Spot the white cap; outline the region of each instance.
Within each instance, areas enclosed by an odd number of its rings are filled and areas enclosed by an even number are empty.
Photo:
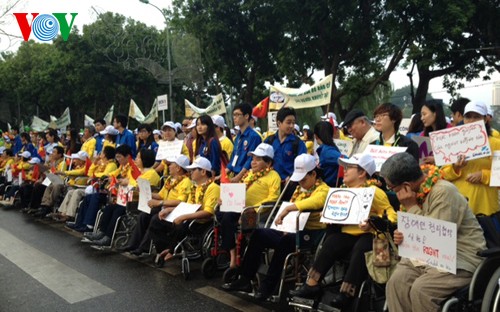
[[[309,125],[305,124],[304,124],[302,128],[304,130],[310,130],[310,129]]]
[[[213,123],[218,127],[224,128],[227,127],[227,126],[223,117],[219,115],[215,115],[213,116],[212,117]]]
[[[236,135],[236,133],[234,129],[230,129],[231,136],[232,135]]]
[[[177,128],[174,122],[170,121],[168,121],[164,123],[161,128],[162,130],[166,127],[168,127],[172,129],[177,130]]]
[[[356,154],[351,157],[352,158],[347,159],[339,158],[338,160],[339,164],[343,166],[347,164],[356,165],[357,165],[363,169],[371,176],[376,172],[376,167],[375,162],[371,155],[367,154]]]
[[[493,117],[493,110],[491,106],[492,105],[486,105],[487,109],[487,115],[491,115],[489,116]]]
[[[184,155],[178,155],[176,156],[171,158],[167,158],[166,161],[171,163],[175,163],[184,169],[187,170],[189,165],[189,158]]]
[[[255,130],[259,132],[261,132],[261,128],[259,127],[255,127]]]
[[[323,116],[321,116],[321,119],[324,120],[329,120],[331,117],[335,122],[337,119],[337,118],[335,114],[336,113],[330,112],[329,112]]]
[[[41,162],[39,158],[35,157],[31,158],[28,162],[28,163],[33,164],[40,164],[40,162]]]
[[[195,128],[197,123],[197,119],[193,119],[191,122],[191,123],[187,128],[187,129],[191,129]]]
[[[253,115],[251,117],[253,118],[256,123],[258,121],[258,117]]]
[[[298,156],[297,156],[294,162],[294,170],[292,175],[289,179],[294,182],[298,182],[302,180],[306,175],[309,172],[316,168],[316,161],[314,156],[309,154],[302,154]]]
[[[294,129],[298,132],[300,132],[300,128],[298,124],[294,124]]]
[[[154,131],[153,129],[153,134],[156,135],[161,135],[161,131],[156,129]]]
[[[248,155],[259,156],[257,157],[262,157],[266,156],[271,158],[272,160],[274,157],[274,150],[272,146],[266,143],[262,143],[258,145],[254,151],[248,153]]]
[[[201,157],[197,157],[191,165],[185,168],[190,170],[198,168],[210,171],[212,170],[212,167],[210,162],[207,158]]]
[[[29,151],[25,151],[21,153],[18,154],[22,157],[25,158],[31,158],[31,153]]]
[[[119,133],[120,132],[111,125],[108,125],[104,130],[100,131],[100,134],[103,135],[108,135],[106,134],[113,135],[118,135]]]
[[[178,122],[176,122],[175,125],[177,131],[180,129],[182,129],[182,125]]]
[[[89,156],[87,152],[83,151],[79,151],[78,153],[75,153],[71,155],[72,160],[73,159],[77,159],[85,161]]]
[[[465,107],[464,111],[464,115],[468,113],[469,112],[474,112],[479,114],[485,116],[488,114],[488,110],[486,104],[483,102],[469,102]]]

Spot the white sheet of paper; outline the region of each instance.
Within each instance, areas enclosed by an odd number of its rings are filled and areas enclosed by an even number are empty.
[[[403,243],[399,245],[399,255],[405,257],[425,263],[430,266],[456,274],[457,250],[457,226],[455,223],[408,213],[400,212],[398,214],[398,230],[403,233]]]
[[[12,182],[13,180],[12,169],[11,171],[10,169],[6,171],[7,181],[8,182]]]
[[[172,159],[181,154],[183,145],[185,143],[181,140],[177,140],[177,139],[173,141],[160,141],[158,149],[156,156],[156,160],[163,160],[168,159],[166,158]]]
[[[348,140],[334,139],[335,144],[336,144],[340,151],[342,155],[349,155],[349,151],[351,150],[353,145],[352,141]]]
[[[47,187],[51,184],[51,182],[49,178],[47,177],[43,180],[42,185],[43,185]]]
[[[493,153],[492,162],[490,184],[491,187],[500,187],[500,151],[494,151]]]
[[[283,220],[282,224],[276,226],[276,219],[286,207],[287,207],[293,204],[289,202],[283,202],[276,216],[276,217],[271,226],[271,228],[282,232],[291,233],[296,233],[297,229],[296,221],[299,211],[295,211],[289,212]],[[310,212],[305,213],[301,213],[299,217],[299,231],[303,230],[306,224],[310,214]]]
[[[273,133],[277,131],[278,130],[277,121],[276,116],[277,118],[277,111],[269,111],[267,116],[268,118],[268,132]]]
[[[116,203],[119,205],[124,206],[130,201],[133,196],[132,192],[130,192],[131,188],[129,186],[125,186],[119,185],[118,187]]]
[[[401,147],[391,146],[391,147],[380,145],[368,145],[364,152],[365,153],[370,154],[374,160],[376,165],[376,172],[379,172],[384,162],[391,156],[398,153],[405,152],[407,148],[408,147]]]
[[[413,136],[412,139],[416,142],[419,147],[419,165],[423,164],[423,159],[428,156],[433,156],[431,142],[430,144],[430,140],[428,137],[418,136]]]
[[[46,176],[51,182],[52,183],[56,185],[64,184],[64,180],[58,175],[51,173],[47,173]]]
[[[190,204],[182,202],[169,214],[168,214],[165,220],[169,222],[173,222],[177,217],[188,214],[196,212],[201,206],[200,204]]]
[[[246,194],[246,185],[243,183],[221,183],[220,188],[221,186],[221,193],[220,191],[222,203],[220,209],[221,212],[232,212],[241,213],[245,206]]]
[[[139,190],[139,197],[138,210],[142,211],[148,214],[152,213],[151,212],[151,208],[148,205],[148,201],[152,199],[152,195],[150,182],[149,181],[142,178],[138,178],[140,179],[137,179],[137,183]]]
[[[341,224],[352,224],[356,225],[368,218],[375,192],[375,188],[370,187],[364,188],[330,188],[321,217],[320,221],[324,223]]]
[[[484,122],[485,121],[480,121],[432,132],[429,134],[436,165],[439,166],[456,163],[460,155],[465,155],[465,159],[470,160],[491,156],[491,150]]]

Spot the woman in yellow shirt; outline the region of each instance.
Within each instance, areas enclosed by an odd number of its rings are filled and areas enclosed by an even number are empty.
[[[149,251],[150,239],[146,234],[150,223],[153,217],[157,215],[161,210],[170,207],[175,207],[182,202],[187,202],[192,188],[192,183],[189,177],[187,169],[189,165],[189,158],[184,155],[180,155],[173,159],[168,159],[169,169],[170,175],[166,180],[160,192],[152,194],[152,199],[148,202],[148,206],[152,209],[150,213],[141,212],[137,218],[137,224],[129,242],[124,248],[119,251],[129,251],[133,255],[139,256],[144,252]]]
[[[272,229],[256,229],[252,235],[242,264],[240,277],[236,281],[222,285],[223,289],[231,291],[237,290],[250,292],[252,288],[250,282],[254,277],[260,265],[264,249],[273,247],[274,253],[266,277],[261,283],[258,291],[254,296],[259,300],[264,300],[271,296],[280,278],[286,256],[295,250],[296,234],[285,233]],[[288,213],[295,211],[314,210],[318,212],[311,212],[304,231],[300,232],[301,245],[312,244],[321,237],[322,231],[317,231],[325,228],[325,225],[319,222],[320,214],[330,188],[320,179],[320,172],[316,165],[314,156],[307,154],[301,154],[294,160],[294,170],[290,180],[300,183],[290,200],[292,204],[284,209],[276,218],[276,224],[281,224]]]
[[[499,211],[498,196],[498,189],[494,187],[489,187],[491,175],[492,156],[466,161],[464,156],[459,156],[458,161],[452,165],[447,165],[442,168],[445,179],[453,183],[458,189],[463,196],[467,198],[470,207],[475,215],[483,214],[488,216]],[[464,110],[464,124],[467,124],[483,120],[485,124],[488,135],[489,144],[492,152],[500,150],[500,140],[491,136],[491,126],[486,122],[487,108],[485,104],[481,102],[472,102],[467,104]]]
[[[170,142],[179,141],[176,136],[177,134],[175,125],[172,121],[168,121],[163,124],[162,129],[163,140],[158,143],[161,148],[162,142]],[[157,163],[156,163],[154,168],[160,175],[165,176],[169,176],[168,169],[168,165],[165,159],[157,159]],[[181,154],[189,157],[189,151],[185,144],[182,144]]]
[[[309,272],[307,282],[300,288],[289,293],[293,296],[312,298],[316,297],[321,291],[319,283],[334,264],[334,262],[341,259],[347,255],[351,254],[348,268],[343,280],[339,293],[333,300],[332,305],[339,308],[356,295],[360,286],[368,275],[364,253],[372,249],[373,236],[370,225],[366,221],[358,225],[342,225],[339,233],[337,225],[328,226],[328,231],[320,252]],[[368,180],[376,171],[376,166],[372,157],[367,154],[357,154],[348,159],[339,159],[339,164],[344,167],[344,181],[345,187],[353,188],[364,187],[375,187],[375,194],[372,203],[370,214],[381,217],[386,215],[390,221],[396,222],[397,216],[386,195],[381,189],[376,186],[376,180]]]
[[[273,146],[265,143],[261,143],[257,147],[255,151],[248,153],[252,155],[251,169],[245,175],[242,180],[246,185],[246,199],[245,204],[247,207],[254,206],[259,206],[265,202],[273,202],[277,200],[280,193],[281,183],[281,179],[278,173],[272,169],[274,154]],[[222,242],[222,249],[230,252],[230,268],[236,268],[236,246],[235,237],[237,230],[238,221],[240,217],[240,213],[230,212],[220,212],[217,216],[220,223]]]
[[[203,157],[199,157],[187,169],[191,170],[191,179],[197,185],[192,190],[187,203],[201,205],[197,212],[181,215],[171,222],[167,222],[165,219],[176,207],[166,207],[162,209],[157,216],[154,216],[150,224],[148,233],[153,241],[158,255],[156,262],[157,267],[163,266],[164,262],[172,258],[175,245],[187,235],[189,223],[193,220],[197,221],[191,227],[191,231],[201,233],[212,224],[208,221],[213,217],[215,207],[220,196],[220,187],[212,181],[212,167],[210,161]]]

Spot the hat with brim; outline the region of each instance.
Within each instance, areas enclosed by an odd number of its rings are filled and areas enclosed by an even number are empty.
[[[167,157],[166,162],[169,163],[175,163],[182,168],[186,170],[188,170],[189,164],[189,158],[184,155],[177,155],[177,156],[170,158],[171,157]]]
[[[464,115],[465,115],[470,112],[472,112],[485,116],[488,114],[488,110],[486,104],[483,102],[471,102],[467,104],[464,109]]]
[[[161,129],[164,130],[166,126],[167,127],[168,127],[175,130],[178,128],[175,125],[175,123],[171,121],[168,121],[163,124]]]
[[[371,155],[367,154],[356,154],[351,157],[347,159],[341,158],[338,159],[339,165],[343,166],[350,165],[356,165],[363,169],[364,170],[371,176],[376,172],[376,165],[374,160]]]
[[[186,169],[190,170],[197,169],[201,169],[209,171],[213,170],[210,162],[207,158],[201,157],[199,157],[195,159],[195,160],[191,165],[186,167]]]
[[[74,159],[78,159],[84,161],[89,157],[88,153],[84,151],[78,151],[80,152],[71,154],[71,158]]]
[[[271,158],[272,160],[274,157],[274,150],[272,146],[266,143],[262,143],[258,145],[254,151],[248,153],[249,156],[266,157],[266,156]]]
[[[308,173],[316,168],[316,162],[315,157],[309,154],[302,154],[298,156],[297,156],[294,162],[294,170],[292,175],[289,179],[294,182],[298,182],[302,180],[307,174]]]
[[[31,153],[29,151],[25,151],[21,153],[18,154],[22,157],[25,158],[29,158],[31,157]]]
[[[39,158],[35,157],[31,158],[28,162],[30,164],[40,164],[41,162]]]
[[[197,119],[193,119],[191,122],[191,124],[186,128],[188,129],[192,129],[196,127]]]
[[[355,110],[351,110],[346,116],[343,122],[343,125],[346,127],[350,126],[355,119],[365,116],[365,115],[362,111],[358,109],[353,109]]]
[[[99,132],[102,135],[118,135],[119,133],[119,131],[112,126],[110,125],[103,130]]]

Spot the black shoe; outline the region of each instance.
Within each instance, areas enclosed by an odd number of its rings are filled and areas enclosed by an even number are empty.
[[[26,214],[27,213],[29,212],[30,208],[26,207],[24,208],[23,208],[20,210],[21,212]]]
[[[350,297],[343,293],[334,293],[332,299],[330,303],[331,305],[332,306],[336,308],[341,309],[345,307],[349,304],[352,299],[352,297]]]
[[[126,245],[128,246],[118,247],[120,248],[116,248],[114,249],[118,252],[128,252],[134,249],[133,247]]]
[[[321,292],[321,290],[320,285],[310,286],[304,283],[300,288],[293,290],[289,290],[289,295],[292,297],[298,297],[312,299],[316,298]]]
[[[265,301],[269,298],[271,297],[272,293],[268,292],[265,292],[257,291],[255,294],[254,298],[257,300],[261,301]]]
[[[252,291],[252,287],[249,279],[243,276],[240,276],[240,278],[230,283],[227,283],[222,285],[222,289],[226,290],[227,291],[239,291],[250,292]]]

